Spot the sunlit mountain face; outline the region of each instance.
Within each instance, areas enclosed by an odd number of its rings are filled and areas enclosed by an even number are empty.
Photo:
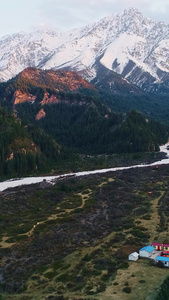
[[[145,90],[156,92],[164,92],[168,90],[169,86],[169,63],[168,59],[169,43],[169,25],[159,22],[153,21],[145,17],[137,9],[129,9],[120,14],[107,16],[98,22],[78,29],[67,32],[62,32],[48,30],[38,31],[30,33],[19,33],[3,37],[0,41],[0,81],[6,81],[14,76],[27,67],[36,67],[44,69],[51,69],[55,70],[60,69],[75,71],[89,81],[100,77],[100,66],[108,71],[113,71],[119,74],[128,81]]]

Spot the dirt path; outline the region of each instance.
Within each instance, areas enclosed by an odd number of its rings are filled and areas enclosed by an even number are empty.
[[[89,198],[92,192],[91,190],[88,190],[88,193],[85,194],[79,193],[75,195],[81,196],[82,202],[83,203],[79,206],[75,208],[69,209],[64,209],[64,212],[59,212],[55,214],[50,215],[46,220],[37,222],[32,228],[31,230],[26,233],[24,233],[25,236],[25,234],[29,236],[33,235],[33,233],[35,229],[38,225],[43,224],[50,220],[55,220],[59,217],[65,213],[70,213],[77,209],[83,208],[85,204],[85,203]]]
[[[166,191],[160,191],[160,196],[156,198],[151,201],[151,215],[150,220],[146,220],[141,218],[137,218],[135,221],[137,222],[138,220],[140,224],[140,226],[142,226],[148,230],[150,237],[150,242],[154,241],[156,236],[157,236],[158,228],[160,224],[160,217],[158,213],[158,204],[161,198],[164,196],[165,192]],[[158,237],[159,239],[160,241],[160,237]]]
[[[0,242],[0,248],[9,248],[15,244],[16,243],[11,243],[5,242],[10,238],[6,236],[3,236],[1,241]]]
[[[81,197],[82,203],[81,205],[75,208],[69,209],[64,209],[64,212],[59,212],[55,214],[50,215],[46,220],[40,221],[33,225],[33,227],[27,232],[22,234],[18,234],[18,236],[28,235],[26,236],[31,237],[33,234],[36,227],[40,225],[45,223],[50,220],[55,220],[59,217],[65,213],[70,213],[77,209],[80,209],[84,207],[86,202],[89,198],[92,193],[92,191],[88,189],[88,192],[84,194],[82,193],[75,194]],[[4,236],[0,242],[0,247],[3,248],[9,248],[15,244],[17,243],[11,243],[5,242],[11,237]]]

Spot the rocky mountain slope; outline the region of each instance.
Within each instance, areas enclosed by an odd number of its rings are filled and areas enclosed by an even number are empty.
[[[19,33],[3,37],[0,41],[0,80],[5,81],[14,76],[27,67],[37,67],[45,69],[63,69],[76,71],[89,80],[96,79],[100,77],[100,65],[107,70],[113,71],[121,75],[130,82],[146,90],[157,91],[166,91],[169,87],[168,81],[169,77],[169,62],[168,58],[169,42],[169,25],[161,22],[156,22],[144,17],[140,12],[135,9],[129,9],[120,14],[108,16],[96,23],[90,24],[86,27],[63,33],[47,30],[34,32],[29,34]]]
[[[74,72],[58,70],[56,71],[48,70],[42,70],[34,68],[27,68],[17,76],[6,83],[0,83],[0,104],[14,109],[15,113],[19,119],[23,121],[25,125],[33,124],[42,128],[47,134],[51,134],[56,141],[60,144],[70,148],[74,151],[80,153],[93,154],[150,151],[158,150],[158,145],[167,141],[167,131],[163,126],[155,122],[135,111],[125,114],[114,112],[107,105],[103,104],[99,96],[99,92],[90,84]]]
[[[14,105],[23,103],[28,102],[32,104],[36,101],[37,102],[41,102],[41,105],[48,104],[52,104],[60,102],[63,93],[81,93],[85,90],[91,93],[97,93],[96,87],[85,80],[75,72],[58,70],[59,71],[47,70],[43,70],[31,67],[27,68],[21,72],[14,78],[4,83],[0,83],[0,99],[5,105]],[[67,101],[68,99],[63,100]]]
[[[15,92],[12,99],[13,100],[13,104],[17,104],[25,102],[29,102],[33,103],[38,97],[37,90],[32,91],[31,85],[36,89],[40,88],[42,96],[41,105],[53,103],[52,104],[60,102],[60,98],[59,97],[58,92],[77,92],[83,89],[94,91],[96,91],[95,87],[89,83],[76,73],[68,71],[54,71],[50,70],[46,71],[40,69],[34,68],[28,68],[23,71],[11,82],[15,87]],[[50,89],[51,93],[48,93]]]

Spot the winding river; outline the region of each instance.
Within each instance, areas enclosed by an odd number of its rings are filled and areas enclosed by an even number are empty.
[[[39,183],[45,180],[52,183],[53,180],[66,177],[67,176],[71,177],[72,176],[84,176],[94,174],[111,172],[121,170],[125,170],[135,168],[139,168],[152,166],[165,164],[169,164],[169,143],[166,144],[160,147],[160,152],[163,152],[167,154],[166,159],[163,159],[159,161],[149,164],[143,164],[130,166],[124,167],[119,167],[103,169],[96,170],[90,171],[85,171],[81,172],[64,174],[60,175],[53,176],[33,177],[28,177],[14,180],[14,179],[9,180],[2,182],[0,182],[0,190],[1,192],[8,188],[10,188],[23,185],[27,185],[32,184]]]

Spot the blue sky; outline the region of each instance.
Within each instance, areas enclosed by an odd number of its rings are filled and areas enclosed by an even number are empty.
[[[132,7],[136,8],[146,16],[154,20],[161,21],[169,23],[168,15],[169,9],[169,0],[0,0],[0,37],[9,34],[21,31],[25,31],[29,32],[41,28],[57,28],[63,30],[68,30],[76,27],[80,27],[99,20],[104,17],[111,14],[115,14],[122,11],[127,8]]]

